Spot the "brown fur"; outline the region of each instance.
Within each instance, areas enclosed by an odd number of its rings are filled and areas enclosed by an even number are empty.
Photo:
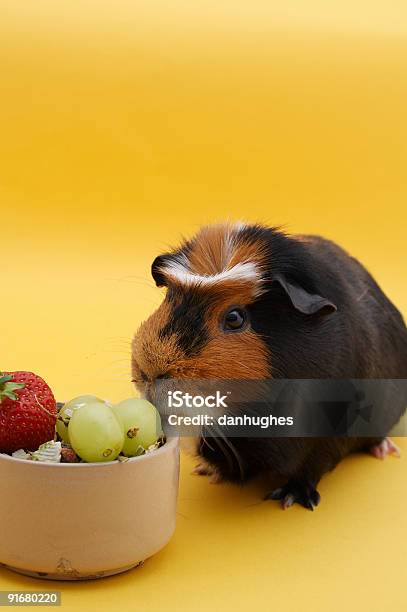
[[[264,246],[260,241],[255,241],[251,243],[248,243],[244,241],[238,240],[229,264],[229,267],[233,267],[237,264],[244,262],[251,262],[257,264],[260,270],[265,268],[266,263],[266,258]]]
[[[188,256],[191,270],[193,273],[203,275],[214,275],[228,268],[231,254],[230,250],[232,233],[231,227],[228,224],[204,227],[199,233]]]
[[[220,337],[220,332],[215,332],[212,338],[199,356],[189,360],[194,373],[194,378],[231,379],[261,379],[266,378],[269,374],[269,367],[267,363],[266,353],[263,344],[254,333],[250,332],[245,333],[244,337],[236,335],[230,338],[226,347],[224,340]]]
[[[189,266],[191,273],[210,276],[230,269],[237,264],[245,262],[251,262],[257,264],[261,268],[265,261],[265,256],[263,245],[257,241],[250,243],[241,240],[236,233],[236,226],[232,224],[221,224],[202,228],[194,240],[188,253]]]
[[[132,374],[135,381],[142,381],[140,371],[142,370],[151,380],[164,373],[174,378],[218,378],[223,379],[244,378],[251,379],[266,378],[269,374],[269,365],[264,344],[257,335],[249,331],[243,334],[230,335],[226,345],[220,327],[220,317],[225,309],[238,303],[247,303],[253,299],[250,284],[239,281],[228,281],[217,287],[206,288],[205,291],[211,290],[218,298],[208,315],[207,324],[210,334],[210,341],[197,357],[186,358],[178,346],[176,335],[162,340],[159,333],[168,321],[171,311],[168,301],[164,301],[157,311],[153,313],[147,321],[142,324],[132,343]],[[241,360],[244,353],[245,359]]]
[[[141,376],[141,370],[152,380],[157,376],[168,371],[169,366],[174,372],[174,365],[181,361],[183,356],[176,342],[176,338],[172,338],[160,339],[158,332],[168,321],[170,313],[170,308],[168,302],[164,301],[161,305],[140,327],[132,343],[132,373],[133,379],[137,382],[143,382]]]

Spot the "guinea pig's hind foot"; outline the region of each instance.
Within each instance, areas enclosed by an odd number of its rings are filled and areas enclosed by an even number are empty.
[[[299,503],[306,508],[313,511],[320,501],[320,495],[310,481],[291,479],[287,484],[280,488],[278,488],[267,494],[264,499],[267,500],[281,500],[283,509],[286,509],[290,507],[295,503]]]
[[[401,457],[401,452],[398,446],[388,437],[385,437],[379,444],[372,446],[369,450],[372,455],[377,458],[382,460],[388,455],[394,455],[397,457]]]

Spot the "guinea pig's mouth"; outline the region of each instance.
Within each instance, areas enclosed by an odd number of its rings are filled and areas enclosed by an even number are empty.
[[[167,404],[168,392],[175,389],[175,380],[171,385],[171,379],[165,375],[155,380],[142,382],[138,381],[133,381],[137,389],[140,393],[140,396],[153,404],[159,411],[167,409]]]

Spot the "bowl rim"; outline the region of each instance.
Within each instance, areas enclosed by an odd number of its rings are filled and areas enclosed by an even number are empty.
[[[139,456],[128,458],[128,461],[120,461],[118,460],[102,462],[95,462],[61,463],[43,462],[16,458],[4,453],[0,453],[0,461],[10,462],[17,465],[18,464],[34,467],[34,469],[41,468],[68,469],[66,468],[80,469],[92,467],[101,469],[121,464],[125,465],[139,462],[148,461],[150,457],[165,453],[178,446],[179,441],[179,437],[175,436],[176,437],[168,437],[163,445],[154,451]]]

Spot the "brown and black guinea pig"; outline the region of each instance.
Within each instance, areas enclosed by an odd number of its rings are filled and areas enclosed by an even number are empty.
[[[225,223],[202,228],[196,236],[173,251],[158,256],[152,264],[152,275],[158,287],[166,287],[166,296],[161,305],[139,329],[132,343],[132,371],[134,382],[143,391],[160,378],[189,379],[384,379],[407,378],[407,331],[403,318],[364,267],[333,242],[317,236],[288,235],[278,229],[240,223]],[[213,474],[215,480],[243,481],[261,472],[270,472],[285,480],[283,486],[269,493],[265,498],[282,500],[284,509],[297,502],[311,510],[320,502],[320,496],[316,488],[321,477],[350,452],[370,449],[378,457],[397,450],[388,438],[230,438],[214,445],[201,436],[195,449],[201,460],[195,471],[199,474]],[[225,441],[236,460],[231,463],[225,456]],[[403,412],[402,408],[388,423],[388,432]]]

